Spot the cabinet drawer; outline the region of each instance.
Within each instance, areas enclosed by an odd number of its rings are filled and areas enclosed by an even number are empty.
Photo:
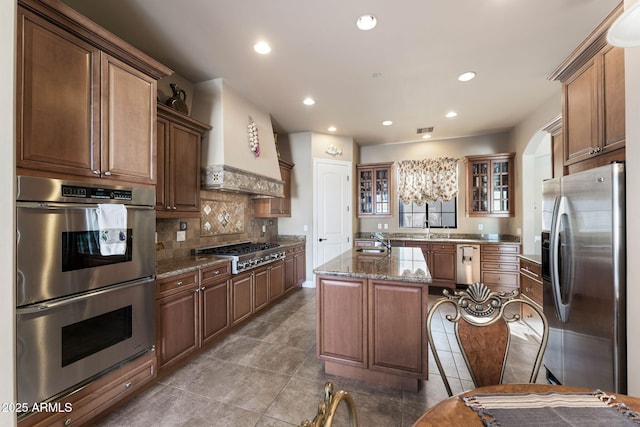
[[[186,288],[198,286],[198,278],[199,272],[195,271],[193,272],[187,273],[158,280],[156,286],[156,298],[160,298],[180,291]]]
[[[431,245],[431,249],[435,251],[442,252],[451,252],[455,253],[457,249],[456,244],[442,243],[432,243]]]
[[[512,273],[485,272],[482,272],[482,282],[487,285],[491,284],[496,285],[512,287],[517,287],[519,283],[519,273],[516,272]]]
[[[489,244],[482,244],[482,253],[490,253],[511,254],[517,254],[521,251],[519,245],[511,245]]]
[[[518,272],[518,264],[513,263],[491,262],[481,262],[481,270],[494,270],[510,272]]]
[[[520,287],[521,289],[521,293],[526,296],[534,302],[541,306],[542,306],[542,302],[543,294],[542,284],[536,281],[525,275],[521,275],[520,279],[521,281]]]
[[[205,284],[215,280],[217,280],[223,277],[230,275],[231,271],[230,263],[226,261],[226,263],[218,265],[201,270],[201,284]]]
[[[521,273],[528,275],[536,280],[541,281],[541,265],[525,259],[520,259],[520,269]]]
[[[537,312],[535,312],[532,308],[528,306],[523,304],[521,307],[521,318],[540,336],[542,335],[543,323],[540,317]]]
[[[371,247],[375,246],[375,241],[373,240],[355,240],[354,242],[354,246],[361,247]]]
[[[489,253],[481,252],[481,261],[491,261],[503,263],[513,263],[518,269],[519,263],[519,259],[516,254],[512,255],[506,254],[493,253]]]

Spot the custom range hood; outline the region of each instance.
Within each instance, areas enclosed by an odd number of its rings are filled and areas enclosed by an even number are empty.
[[[202,173],[201,188],[205,190],[216,190],[249,193],[257,197],[284,197],[284,184],[281,179],[275,142],[270,116],[261,111],[231,88],[222,78],[197,83],[194,88],[197,95],[193,100],[192,114],[195,118],[211,124],[214,128],[203,138],[202,155]]]

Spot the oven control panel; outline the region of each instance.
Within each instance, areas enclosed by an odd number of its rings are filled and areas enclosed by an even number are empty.
[[[62,185],[61,187],[62,197],[80,198],[87,199],[106,199],[113,200],[132,201],[132,190],[108,189],[93,187],[87,187],[71,185]]]

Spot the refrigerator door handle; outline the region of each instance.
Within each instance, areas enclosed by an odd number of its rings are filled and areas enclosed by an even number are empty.
[[[558,317],[563,323],[567,323],[569,319],[570,305],[570,296],[566,301],[563,295],[571,296],[571,292],[569,292],[570,283],[562,283],[560,275],[560,261],[564,262],[562,267],[567,268],[571,260],[561,259],[560,249],[563,243],[567,244],[570,242],[562,242],[561,237],[561,226],[563,217],[569,219],[569,214],[567,198],[564,196],[558,196],[555,201],[552,227],[550,235],[551,285],[554,303]],[[570,230],[566,230],[565,234],[568,240],[570,237]],[[568,222],[564,223],[569,227]]]

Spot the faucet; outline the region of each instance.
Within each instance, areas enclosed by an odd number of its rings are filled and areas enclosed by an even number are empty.
[[[429,220],[427,219],[425,219],[425,227],[423,227],[427,229],[427,238],[430,239],[431,237],[430,227]]]
[[[389,255],[391,252],[391,248],[392,248],[390,239],[387,238],[385,242],[381,233],[375,233],[370,235],[370,238],[374,239],[375,241],[381,243],[387,250]]]
[[[444,224],[444,228],[447,235],[447,239],[450,239],[450,231],[449,226],[445,225]]]

